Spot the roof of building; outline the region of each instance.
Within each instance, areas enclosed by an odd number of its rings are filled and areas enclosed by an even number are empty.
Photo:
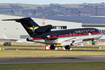
[[[84,24],[105,24],[105,17],[97,17],[99,16],[93,17],[78,17],[64,16],[45,16],[44,15],[45,19],[57,20],[64,21],[74,22],[78,22]],[[43,16],[29,16],[27,17],[38,18],[42,18]],[[28,16],[23,16],[26,17]]]

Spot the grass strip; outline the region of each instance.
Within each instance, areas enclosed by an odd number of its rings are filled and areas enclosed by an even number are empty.
[[[56,51],[48,50],[50,51],[44,50],[1,50],[0,53],[0,58],[8,58],[6,57],[10,58],[23,57],[64,57],[77,56],[105,56],[105,52],[101,52],[100,50],[100,52],[92,51]]]

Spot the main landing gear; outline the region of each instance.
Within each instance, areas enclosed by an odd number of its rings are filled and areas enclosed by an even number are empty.
[[[70,50],[71,46],[67,45],[65,47],[66,50]]]
[[[53,50],[55,50],[56,46],[55,47],[53,43],[51,46],[50,44],[50,49]],[[65,48],[65,50],[70,50],[71,46],[70,45],[66,45]]]
[[[95,41],[93,39],[92,41],[92,45],[95,45]]]

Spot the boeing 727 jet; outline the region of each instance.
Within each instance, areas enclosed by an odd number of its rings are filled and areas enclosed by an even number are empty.
[[[55,49],[55,45],[58,44],[65,45],[65,49],[67,50],[71,48],[71,46],[75,43],[79,43],[83,41],[93,40],[92,41],[93,46],[95,43],[94,41],[100,38],[100,36],[101,38],[103,34],[102,33],[99,29],[93,28],[78,28],[72,29],[58,30],[52,31],[50,30],[54,27],[52,25],[40,26],[29,17],[25,17],[27,18],[15,19],[5,19],[2,21],[13,21],[20,22],[25,29],[27,31],[30,36],[30,38],[25,39],[28,41],[35,42],[39,43],[50,44],[50,49],[53,50]]]

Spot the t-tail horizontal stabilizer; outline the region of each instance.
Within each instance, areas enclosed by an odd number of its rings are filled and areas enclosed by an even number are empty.
[[[9,38],[4,34],[2,34],[4,38],[5,39],[9,39],[13,41],[15,41],[19,43],[25,43],[34,44],[34,42],[25,41],[27,40],[25,39],[13,38]]]

